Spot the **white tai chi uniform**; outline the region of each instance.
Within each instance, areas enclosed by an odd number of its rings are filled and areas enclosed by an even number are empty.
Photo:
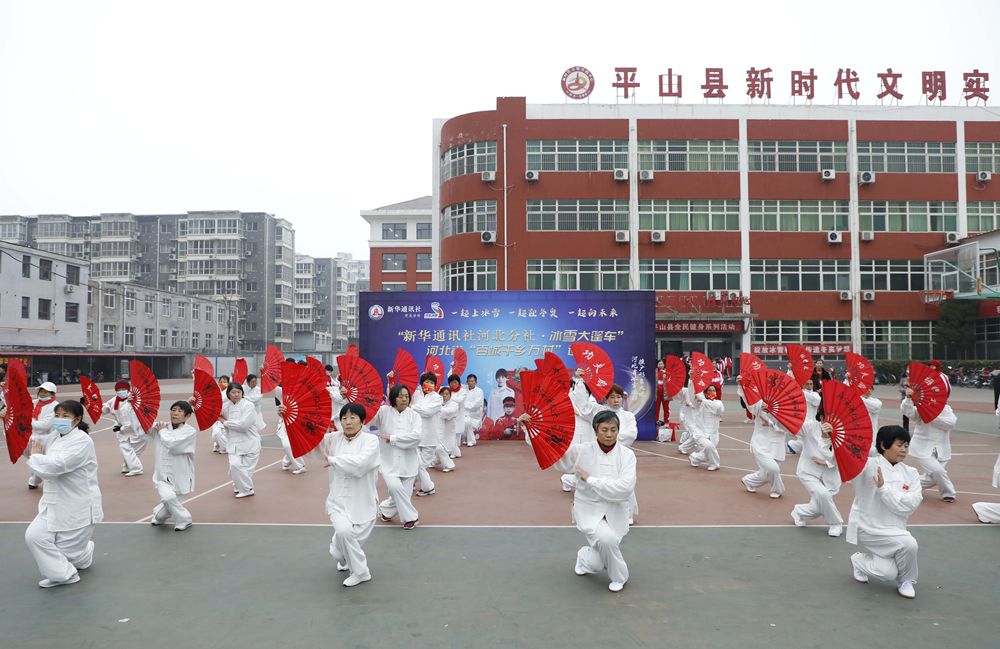
[[[457,435],[456,431],[459,424],[460,417],[464,425],[464,415],[462,414],[461,401],[456,402],[454,395],[445,404],[444,402],[440,413],[442,445],[449,454],[450,457],[460,457],[461,453],[457,444]]]
[[[606,408],[607,410],[616,414],[619,419],[619,434],[616,442],[631,448],[637,438],[637,424],[635,416],[632,412],[624,408],[615,409],[611,408]],[[635,491],[634,489],[629,501],[630,511],[629,524],[633,523],[635,518],[639,513]]]
[[[260,436],[256,427],[257,423],[256,411],[253,405],[244,398],[235,404],[227,398],[224,402],[221,415],[225,418],[222,424],[226,431],[227,443],[226,450],[229,455],[229,463],[230,475],[237,495],[254,493],[254,486],[252,476],[259,460],[261,445]]]
[[[419,469],[420,461],[418,447],[421,437],[421,417],[410,407],[399,413],[394,406],[382,405],[370,425],[389,435],[389,441],[380,441],[381,473],[389,494],[388,498],[379,503],[379,513],[384,520],[390,520],[398,514],[403,523],[418,520],[419,515],[412,503],[413,486]]]
[[[695,429],[700,426],[701,422],[698,403],[695,398],[695,391],[692,380],[687,385],[681,389],[677,396],[681,398],[681,405],[679,419],[683,425],[683,429],[677,450],[685,455],[691,453],[695,447],[693,439]]]
[[[594,573],[606,568],[611,581],[623,584],[628,581],[629,572],[620,548],[621,539],[628,533],[629,501],[636,484],[636,459],[632,450],[618,443],[606,454],[596,440],[572,445],[555,465],[559,471],[573,472],[580,467],[589,474],[587,481],[578,481],[572,510],[573,520],[580,531],[585,535],[587,542],[577,553],[577,572]]]
[[[821,423],[814,420],[806,419],[797,436],[802,442],[802,448],[796,469],[796,473],[803,486],[812,496],[808,503],[795,505],[792,514],[793,520],[809,520],[823,516],[829,526],[839,527],[843,525],[843,519],[836,507],[832,497],[839,492],[841,481],[830,439],[822,436]],[[816,464],[814,457],[824,461],[824,465]]]
[[[806,403],[807,410],[805,420],[803,421],[816,421],[816,416],[819,406],[822,402],[821,394],[815,391],[803,388],[802,390]],[[796,453],[802,453],[803,443],[801,438],[793,435],[792,438],[787,440],[787,446]]]
[[[222,454],[226,454],[228,445],[228,433],[226,428],[221,421],[214,423],[211,430],[211,434],[214,446],[213,451]],[[229,402],[226,391],[220,389],[223,407]]]
[[[574,409],[575,421],[574,433],[571,445],[578,445],[596,441],[596,437],[592,423],[594,417],[600,410],[604,409],[588,391],[583,381],[578,379],[570,389],[570,398]],[[572,491],[578,481],[576,473],[568,472],[561,476],[562,489],[567,492]]]
[[[871,420],[873,433],[872,438],[872,444],[869,456],[873,457],[878,454],[875,444],[879,427],[879,416],[882,406],[882,401],[873,395],[868,397],[862,396],[862,400],[869,414]]]
[[[102,412],[112,416],[119,428],[116,434],[119,449],[123,459],[123,472],[133,475],[140,474],[144,471],[140,456],[150,439],[140,423],[131,401],[112,397],[103,404]]]
[[[722,460],[717,449],[720,434],[719,428],[724,412],[724,403],[719,399],[707,399],[702,393],[695,396],[700,404],[699,412],[701,421],[694,434],[694,441],[697,451],[689,456],[690,463],[696,467],[707,461],[709,470],[719,469]]]
[[[335,432],[331,440],[328,460],[329,494],[326,500],[326,510],[335,529],[330,546],[330,555],[340,564],[345,564],[354,577],[366,578],[370,576],[366,556],[362,548],[374,527],[377,508],[376,482],[380,462],[379,439],[370,433],[362,431],[349,441],[342,432]]]
[[[1000,503],[984,502],[979,502],[972,505],[980,521],[984,523],[1000,523]],[[1000,456],[999,454],[997,460],[994,466],[992,486],[995,488],[1000,488]]]
[[[442,397],[436,391],[425,394],[418,388],[414,395],[412,409],[421,417],[421,439],[418,446],[420,455],[420,466],[418,473],[421,491],[426,492],[432,491],[436,488],[427,469],[439,463],[443,469],[452,470],[455,465],[441,443],[440,435],[441,423],[440,413],[443,403]]]
[[[901,462],[894,465],[879,455],[868,459],[866,466],[854,480],[855,498],[850,512],[847,533],[847,543],[864,546],[868,553],[858,552],[851,557],[854,566],[869,576],[888,581],[895,578],[898,585],[907,582],[916,583],[918,575],[917,554],[918,544],[906,528],[906,522],[922,501],[922,491],[917,470]],[[876,468],[881,468],[884,483],[881,488],[875,487]]]
[[[33,413],[37,408],[39,411],[37,416],[33,415],[32,422],[32,431],[29,441],[22,455],[26,458],[30,457],[32,444],[37,441],[42,443],[43,452],[47,449],[49,444],[59,435],[52,430],[51,423],[55,414],[55,408],[58,402],[55,397],[51,397],[42,407],[38,409],[39,399],[33,400]],[[27,483],[29,487],[36,488],[43,478],[34,472],[30,472]]]
[[[746,408],[753,416],[754,429],[751,438],[751,452],[758,467],[756,472],[746,475],[742,480],[745,486],[754,491],[765,484],[771,482],[771,494],[780,496],[785,491],[780,471],[780,462],[784,461],[786,449],[785,438],[785,430],[763,410],[764,401],[760,400]],[[742,386],[738,386],[738,395],[746,401]]]
[[[940,414],[934,421],[926,423],[921,419],[917,410],[910,399],[906,398],[901,403],[901,413],[915,423],[909,447],[909,455],[917,460],[922,470],[921,483],[923,490],[937,485],[941,498],[954,498],[957,493],[945,467],[951,458],[950,431],[956,426],[957,418],[950,406],[946,405]]]
[[[150,433],[156,437],[155,460],[153,482],[161,501],[154,509],[152,523],[159,525],[173,517],[176,530],[184,530],[192,524],[191,514],[180,501],[179,497],[194,491],[196,437],[197,430],[186,422],[176,427],[169,423],[159,430],[151,429]]]
[[[469,391],[467,388],[463,390],[466,394],[463,402],[464,422],[464,438],[466,446],[473,446],[476,442],[476,436],[482,424],[484,411],[484,395],[482,390],[478,386]]]
[[[281,465],[283,471],[291,470],[300,473],[306,469],[304,458],[297,458],[293,455],[283,417],[279,415],[275,433],[281,444],[284,452]],[[283,396],[282,388],[279,386],[274,389],[275,398],[281,401]]]
[[[327,390],[331,397],[332,415],[331,428],[334,430],[341,430],[339,418],[339,414],[343,406],[347,403],[347,399],[340,394],[341,384],[338,379],[329,379],[327,386]]]
[[[102,501],[97,476],[98,468],[95,447],[89,435],[80,429],[75,428],[63,436],[56,435],[44,453],[31,455],[27,462],[34,474],[43,479],[43,494],[39,502],[39,512],[26,531],[25,540],[43,578],[57,583],[75,579],[78,570],[88,568],[93,560],[94,544],[91,540],[96,523],[103,521]]]

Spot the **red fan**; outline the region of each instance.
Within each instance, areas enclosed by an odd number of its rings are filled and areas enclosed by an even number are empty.
[[[314,357],[308,356],[306,358],[307,368],[312,371],[317,380],[322,380],[325,385],[327,379],[325,365],[318,359]]]
[[[28,446],[32,430],[32,419],[33,405],[27,386],[26,371],[22,363],[14,358],[8,361],[8,367],[3,394],[6,405],[6,412],[3,421],[6,443],[11,462],[15,464]]]
[[[103,401],[97,385],[86,376],[81,375],[79,379],[82,391],[81,401],[84,405],[94,424],[96,425],[101,416],[102,412]]]
[[[526,430],[540,468],[544,470],[556,463],[571,445],[575,428],[575,418],[573,408],[568,393],[554,377],[533,371],[523,371],[520,375],[525,405],[525,411],[531,418],[531,422],[525,425]]]
[[[848,384],[857,389],[859,393],[863,395],[873,386],[874,380],[874,371],[870,362],[862,356],[854,353],[849,352],[845,355],[847,364],[846,368]]]
[[[444,384],[445,375],[444,374],[445,368],[441,359],[433,355],[427,355],[425,368],[424,372],[431,372],[436,376],[438,389]]]
[[[538,371],[551,377],[558,382],[564,391],[568,392],[570,385],[570,380],[569,373],[562,359],[557,355],[552,352],[546,352],[542,359],[536,359],[535,362]]]
[[[939,416],[947,402],[949,392],[946,384],[940,372],[922,363],[916,362],[911,362],[908,367],[908,378],[909,386],[913,392],[912,400],[922,421],[929,423],[935,420]]]
[[[260,365],[259,370],[261,385],[261,389],[263,394],[270,392],[282,382],[282,369],[284,358],[282,352],[275,345],[268,344],[266,350],[264,362]]]
[[[360,356],[360,351],[357,345],[351,342],[347,347],[346,351],[346,355],[351,356],[356,356],[354,357]]]
[[[743,377],[749,385],[749,391],[744,384],[744,390],[748,403],[754,403],[758,400],[763,400],[770,415],[790,433],[797,434],[804,422],[807,411],[805,397],[801,389],[794,379],[783,372],[768,369],[750,373],[749,377]],[[758,399],[749,399],[751,394],[760,395]]]
[[[419,371],[415,360],[411,354],[403,348],[399,348],[392,368],[393,376],[390,385],[399,384],[406,386],[412,395],[416,388],[419,378]]]
[[[233,372],[231,378],[233,382],[244,384],[248,375],[248,366],[247,361],[243,358],[238,358],[235,362]]]
[[[194,362],[194,369],[203,371],[214,377],[214,368],[211,362],[206,357],[196,354]]]
[[[675,397],[684,386],[687,375],[687,369],[683,361],[677,356],[669,355],[664,358],[666,373],[666,382],[664,388],[665,396],[669,398]]]
[[[449,371],[449,375],[454,374],[461,376],[464,372],[467,366],[467,354],[464,349],[460,347],[456,347],[454,354],[452,366]]]
[[[195,371],[193,396],[195,400],[193,406],[199,429],[203,431],[211,427],[218,419],[222,409],[222,394],[212,376],[206,372],[196,369]]]
[[[767,369],[766,364],[754,354],[744,352],[740,354],[740,375],[746,375],[752,372]]]
[[[822,390],[824,421],[832,425],[831,441],[842,481],[850,481],[860,473],[866,464],[872,443],[873,432],[871,419],[858,391],[849,386],[837,381],[825,381]]]
[[[713,362],[705,354],[698,352],[691,352],[691,367],[690,378],[697,394],[703,393],[707,387],[711,384],[716,372]]]
[[[797,383],[801,386],[805,385],[806,381],[812,376],[814,367],[814,361],[812,355],[805,346],[794,344],[786,344],[786,351],[791,365],[791,369]]]
[[[130,398],[133,408],[143,429],[148,430],[154,422],[158,412],[160,403],[160,389],[156,378],[150,368],[140,361],[132,360],[129,365],[131,390],[132,394]]]
[[[570,345],[570,350],[579,369],[584,369],[583,380],[590,389],[596,400],[600,401],[604,399],[614,383],[614,368],[610,358],[606,352],[597,345],[587,342],[577,342]]]
[[[382,402],[383,390],[383,385],[378,372],[370,363],[358,356],[343,355],[336,358],[337,362],[341,387],[346,390],[346,397],[348,401],[358,403],[364,407],[366,414],[365,423],[369,422],[376,414]]]
[[[320,444],[329,426],[332,412],[332,401],[324,383],[317,381],[313,371],[292,361],[286,361],[280,369],[282,381],[282,404],[286,409],[283,418],[294,458],[301,457]]]

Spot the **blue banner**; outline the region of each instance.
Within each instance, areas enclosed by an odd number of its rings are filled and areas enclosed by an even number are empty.
[[[515,416],[523,411],[518,378],[521,369],[536,370],[534,361],[550,351],[559,356],[571,372],[576,366],[569,349],[573,342],[591,342],[606,351],[614,364],[615,380],[627,393],[626,407],[636,415],[640,439],[648,440],[656,438],[653,411],[655,371],[655,293],[650,291],[484,291],[476,292],[363,292],[360,296],[359,347],[362,355],[384,375],[391,369],[399,347],[410,352],[423,372],[427,354],[439,357],[448,369],[459,346],[468,355],[468,364],[462,375],[463,386],[468,373],[475,374],[487,400],[487,417],[503,416],[501,397],[513,392],[516,402]]]

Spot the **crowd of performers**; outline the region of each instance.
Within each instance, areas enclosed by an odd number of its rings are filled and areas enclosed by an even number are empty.
[[[438,487],[431,472],[451,473],[465,448],[476,446],[488,404],[475,374],[451,374],[441,387],[434,372],[421,373],[415,391],[386,374],[390,387],[373,417],[349,396],[327,364],[325,381],[332,405],[330,427],[313,451],[296,457],[284,424],[288,412],[280,385],[272,393],[280,415],[275,432],[284,450],[281,469],[297,476],[305,472],[307,456],[327,466],[330,486],[325,508],[334,528],[329,550],[339,570],[349,572],[343,586],[355,586],[372,579],[363,547],[378,519],[413,531],[420,519],[413,499],[436,495]],[[899,412],[913,423],[912,436],[902,427],[877,425],[882,404],[869,387],[861,396],[871,420],[872,440],[868,460],[853,481],[855,497],[848,519],[847,541],[860,547],[851,557],[854,580],[895,580],[900,596],[913,599],[917,580],[917,543],[907,529],[907,521],[921,503],[925,489],[935,488],[944,502],[955,502],[956,490],[947,470],[956,415],[947,404],[933,421],[923,421],[912,400],[913,390],[906,388]],[[570,375],[568,395],[575,420],[571,443],[555,464],[563,491],[574,492],[571,516],[586,542],[577,552],[574,570],[578,576],[606,571],[611,592],[621,591],[630,576],[620,545],[639,513],[636,495],[636,416],[624,407],[626,392],[615,383],[599,403],[579,368]],[[46,381],[32,401],[30,442],[25,450],[29,489],[43,488],[38,514],[24,535],[46,587],[76,583],[94,559],[93,529],[103,519],[95,448],[84,419],[84,399],[57,401],[57,386]],[[828,381],[820,363],[801,387],[808,411],[799,431],[786,430],[762,399],[749,404],[741,376],[736,377],[737,393],[753,426],[749,449],[758,469],[740,479],[750,494],[765,489],[773,500],[784,496],[781,465],[788,453],[799,455],[795,473],[810,496],[809,502],[793,505],[790,515],[795,527],[822,518],[831,537],[841,537],[845,522],[833,499],[842,485],[832,442],[833,425],[826,421],[820,392]],[[102,413],[112,416],[125,478],[144,475],[142,457],[147,445],[154,448],[153,482],[159,502],[152,511],[151,525],[172,524],[178,532],[192,527],[192,516],[180,499],[194,490],[197,423],[192,420],[195,398],[173,402],[168,420],[142,426],[128,380],[116,382],[114,396],[99,406]],[[235,499],[251,497],[265,424],[261,410],[262,394],[258,377],[249,373],[242,384],[219,376],[218,388],[223,398],[217,420],[209,423],[215,453],[227,455]],[[692,467],[720,470],[719,427],[726,409],[721,400],[723,366],[700,392],[688,373],[684,387],[671,397],[666,390],[663,361],[657,368],[657,417],[664,406],[660,441],[672,434],[668,424],[671,401],[679,412],[678,452],[687,455]],[[1000,522],[1000,503],[977,503],[972,506],[982,522]],[[504,415],[520,437],[533,422],[529,412],[513,418],[512,407]],[[388,497],[379,501],[376,482],[381,475]],[[1000,457],[992,481],[1000,488]],[[921,469],[902,463],[910,454]],[[7,406],[0,403],[0,416],[7,422]],[[8,368],[0,364],[0,381]]]

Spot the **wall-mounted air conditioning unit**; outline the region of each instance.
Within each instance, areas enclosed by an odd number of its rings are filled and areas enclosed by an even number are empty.
[[[480,234],[481,243],[488,244],[496,244],[496,231],[481,231]]]
[[[869,171],[862,171],[859,175],[859,184],[864,185],[870,184],[874,184],[876,180],[876,176],[875,172]]]
[[[987,171],[979,171],[976,175],[977,182],[984,183],[990,181],[992,176],[991,172]]]
[[[488,183],[496,181],[496,171],[482,171],[481,174],[481,180]]]
[[[862,300],[866,302],[871,302],[875,300],[875,291],[871,290],[866,290],[862,292]]]
[[[945,232],[945,240],[947,244],[953,244],[958,242],[960,237],[958,232]]]
[[[65,294],[71,294],[75,292],[76,286],[74,285],[69,284],[65,285],[63,289]]]
[[[717,302],[722,300],[722,291],[714,291],[710,290],[706,292],[705,300],[710,301],[717,301]]]
[[[661,230],[655,230],[651,232],[651,243],[665,243],[665,231]]]
[[[615,233],[615,241],[618,243],[628,243],[630,239],[629,236],[629,231],[625,230],[616,230]]]
[[[177,259],[177,255],[174,253],[170,253],[168,256],[168,260],[172,261],[176,261]]]
[[[525,172],[525,180],[529,182],[537,182],[540,176],[540,172],[536,170],[529,170]]]
[[[838,231],[828,231],[826,234],[827,243],[832,244],[837,244],[842,243],[843,239],[842,233]]]
[[[627,181],[629,178],[628,169],[624,168],[616,168],[613,172],[613,177],[615,181]]]
[[[860,241],[874,241],[874,231],[861,231],[860,236]]]
[[[852,301],[852,296],[851,291],[845,290],[839,291],[839,297],[841,301]]]
[[[639,176],[639,180],[643,182],[650,182],[654,180],[655,176],[655,172],[651,170],[641,170]]]
[[[821,179],[824,181],[830,181],[836,179],[836,171],[833,169],[821,169]]]

